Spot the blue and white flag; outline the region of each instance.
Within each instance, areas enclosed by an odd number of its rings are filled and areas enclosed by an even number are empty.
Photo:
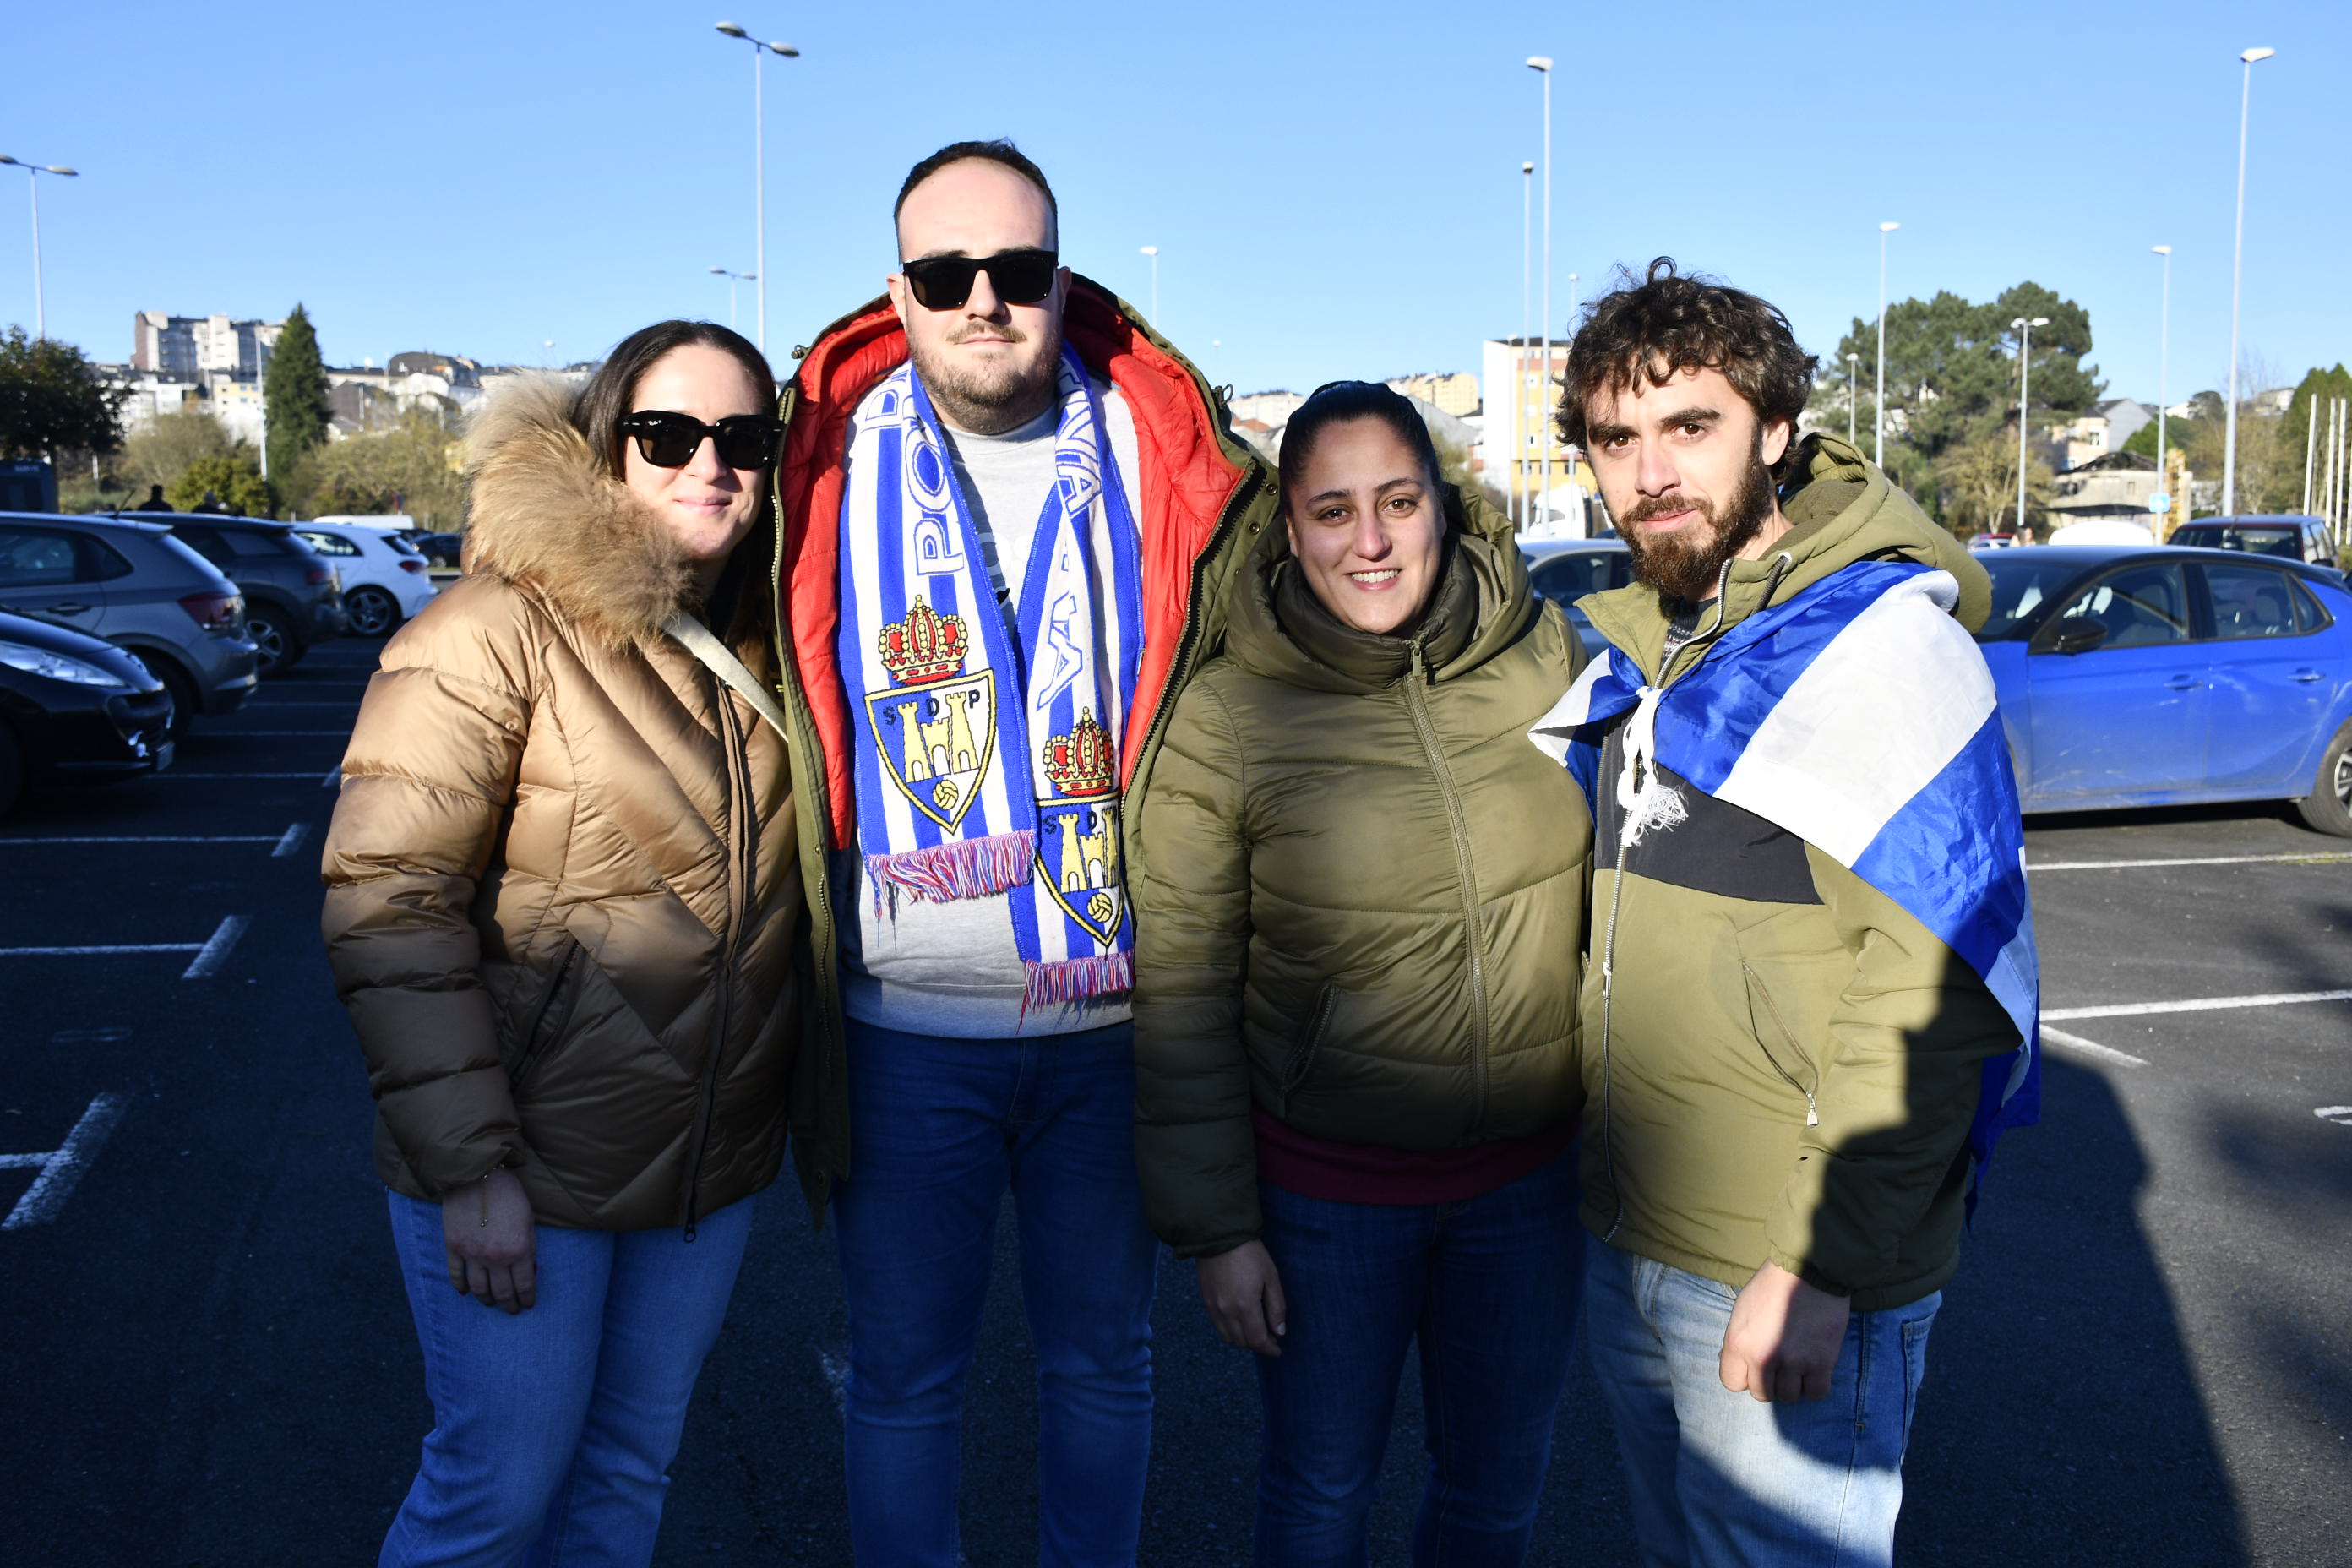
[[[2023,1044],[1987,1064],[1969,1142],[1980,1175],[2002,1131],[2039,1121],[2039,978],[2018,795],[1991,678],[1974,639],[1949,614],[1958,589],[1950,574],[1915,563],[1874,562],[1853,564],[1726,631],[1695,667],[1663,689],[1649,686],[1628,656],[1612,647],[1529,732],[1534,743],[1569,768],[1598,811],[1600,788],[1612,787],[1626,815],[1626,842],[1679,817],[1677,804],[1652,764],[1661,764],[1709,795],[1744,808],[1823,851],[1905,909],[1973,969],[2016,1026]],[[1628,712],[1622,778],[1598,778],[1608,722]]]

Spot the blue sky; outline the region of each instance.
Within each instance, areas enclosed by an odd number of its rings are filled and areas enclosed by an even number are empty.
[[[1539,155],[1539,84],[1525,56],[1555,56],[1554,314],[1565,321],[1567,282],[1666,252],[1781,303],[1810,349],[1829,354],[1850,317],[1874,310],[1877,222],[1896,219],[1889,275],[1895,298],[1947,288],[1978,299],[2029,277],[2087,305],[2112,392],[2156,395],[2159,240],[2175,246],[2170,392],[2219,384],[2226,368],[2240,48],[2268,44],[2279,57],[2255,67],[2243,343],[2285,374],[2352,358],[2352,200],[2342,85],[2352,79],[2352,6],[2336,4],[1632,5],[1341,3],[992,7],[907,0],[878,7],[724,0],[336,6],[121,3],[26,7],[8,26],[0,153],[80,168],[79,180],[40,180],[48,328],[102,360],[127,358],[134,310],[271,316],[307,302],[331,363],[424,348],[520,363],[588,358],[651,319],[727,314],[719,265],[752,269],[750,49],[711,30],[722,16],[804,51],[767,67],[770,344],[775,358],[877,291],[892,259],[887,206],[908,163],[958,136],[1012,134],[1048,170],[1062,202],[1065,258],[1143,305],[1150,284],[1139,245],[1160,247],[1160,325],[1217,379],[1246,389],[1477,366],[1477,342],[1519,326],[1520,160]],[[0,322],[32,319],[30,249],[23,175],[0,170]]]

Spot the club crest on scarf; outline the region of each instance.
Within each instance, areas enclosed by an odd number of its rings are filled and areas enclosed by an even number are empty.
[[[1131,986],[1132,950],[1119,838],[1119,754],[1141,650],[1139,539],[1105,438],[1098,401],[1082,366],[1066,346],[1059,367],[1054,483],[1021,563],[1017,605],[999,598],[1002,584],[954,474],[945,437],[910,363],[870,392],[858,409],[841,514],[844,584],[840,668],[863,696],[867,739],[855,763],[860,848],[878,897],[946,901],[1002,896],[1028,973],[1028,1005],[1122,992]]]

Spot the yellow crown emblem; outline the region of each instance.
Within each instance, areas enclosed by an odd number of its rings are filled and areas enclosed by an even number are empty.
[[[1068,735],[1051,736],[1045,748],[1044,769],[1046,776],[1062,795],[1075,796],[1099,795],[1114,791],[1118,770],[1114,746],[1105,728],[1096,720],[1089,710],[1085,710]]]
[[[940,616],[922,598],[918,597],[904,621],[888,624],[877,634],[877,652],[894,681],[901,685],[925,684],[961,674],[968,650],[968,637],[961,616]]]

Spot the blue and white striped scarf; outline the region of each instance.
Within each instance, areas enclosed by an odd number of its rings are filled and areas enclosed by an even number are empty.
[[[1662,764],[1704,793],[1748,810],[1825,852],[1902,907],[1977,972],[2020,1032],[2021,1047],[1986,1063],[1969,1142],[1980,1175],[2002,1131],[2038,1121],[2040,984],[2017,791],[1990,672],[1971,636],[1948,615],[1958,590],[1951,574],[1911,563],[1864,563],[1847,567],[1725,632],[1698,664],[1663,689],[1647,685],[1632,659],[1612,646],[1531,731],[1530,739],[1569,768],[1598,811],[1599,768],[1608,721],[1626,713],[1624,776],[1609,783],[1626,816],[1627,842],[1679,819],[1676,804],[1651,764]]]
[[[1013,614],[1005,614],[934,411],[910,361],[876,387],[857,407],[840,521],[844,587],[838,665],[861,712],[855,773],[859,845],[877,891],[942,902],[1003,895],[1028,981],[1024,1007],[1126,992],[1132,984],[1132,946],[1118,828],[1119,757],[1142,645],[1139,537],[1106,437],[1102,410],[1081,363],[1066,345],[1058,367],[1060,417],[1055,439],[1055,485],[1044,504]]]

